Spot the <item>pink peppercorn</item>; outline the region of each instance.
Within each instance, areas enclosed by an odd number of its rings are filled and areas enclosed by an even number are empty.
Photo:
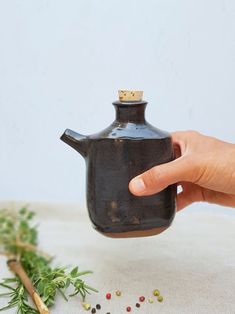
[[[144,302],[145,301],[145,297],[144,296],[140,296],[139,299],[140,302]]]
[[[107,293],[106,295],[106,299],[110,300],[111,298],[111,293]]]
[[[131,312],[131,307],[129,305],[126,309],[127,312]]]

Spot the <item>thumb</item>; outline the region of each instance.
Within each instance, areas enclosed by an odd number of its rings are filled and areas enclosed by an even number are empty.
[[[183,181],[191,181],[193,172],[192,169],[192,164],[187,158],[182,156],[182,157],[168,163],[159,165],[152,168],[140,175],[131,180],[129,184],[129,190],[135,195],[140,196],[147,195],[151,195],[161,191],[168,186],[175,183]]]

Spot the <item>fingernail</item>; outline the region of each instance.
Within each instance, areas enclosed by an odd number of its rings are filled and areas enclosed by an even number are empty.
[[[142,179],[140,178],[136,178],[132,180],[131,183],[131,188],[134,193],[140,193],[144,191],[145,189],[145,185]]]

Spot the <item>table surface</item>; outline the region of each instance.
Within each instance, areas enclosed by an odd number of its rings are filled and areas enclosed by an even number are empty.
[[[118,239],[112,239],[104,237],[92,229],[86,211],[77,205],[61,204],[44,204],[36,203],[29,206],[37,212],[37,218],[40,223],[39,233],[41,249],[57,256],[54,264],[79,265],[82,270],[92,269],[95,273],[86,277],[87,282],[98,289],[100,293],[88,295],[87,301],[93,305],[100,303],[103,308],[96,313],[104,314],[108,312],[115,314],[127,313],[125,309],[127,305],[132,305],[132,313],[154,314],[158,313],[183,314],[211,313],[216,314],[235,314],[235,209],[214,210],[211,206],[206,209],[193,210],[189,209],[178,213],[171,228],[160,235],[146,238]],[[67,303],[59,297],[55,307],[51,308],[51,313],[62,314],[88,313],[81,307],[79,297],[71,298]],[[144,302],[139,310],[134,307],[140,295],[151,297],[154,288],[159,289],[164,297],[164,302],[159,304],[154,297],[154,304]],[[3,257],[0,261],[0,278],[8,276],[9,273],[5,265],[5,260]],[[110,301],[105,299],[105,293],[109,291],[113,293],[117,288],[123,292],[121,297],[114,296]],[[19,208],[20,204],[12,202],[0,202],[0,207]],[[6,300],[0,298],[0,305],[5,304]],[[15,310],[11,310],[7,313],[15,313]]]

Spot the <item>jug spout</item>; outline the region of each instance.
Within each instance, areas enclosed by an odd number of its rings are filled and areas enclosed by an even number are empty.
[[[84,157],[86,157],[88,152],[87,153],[88,147],[88,137],[85,136],[75,132],[69,129],[66,129],[60,139],[64,142],[69,145],[82,155]]]

